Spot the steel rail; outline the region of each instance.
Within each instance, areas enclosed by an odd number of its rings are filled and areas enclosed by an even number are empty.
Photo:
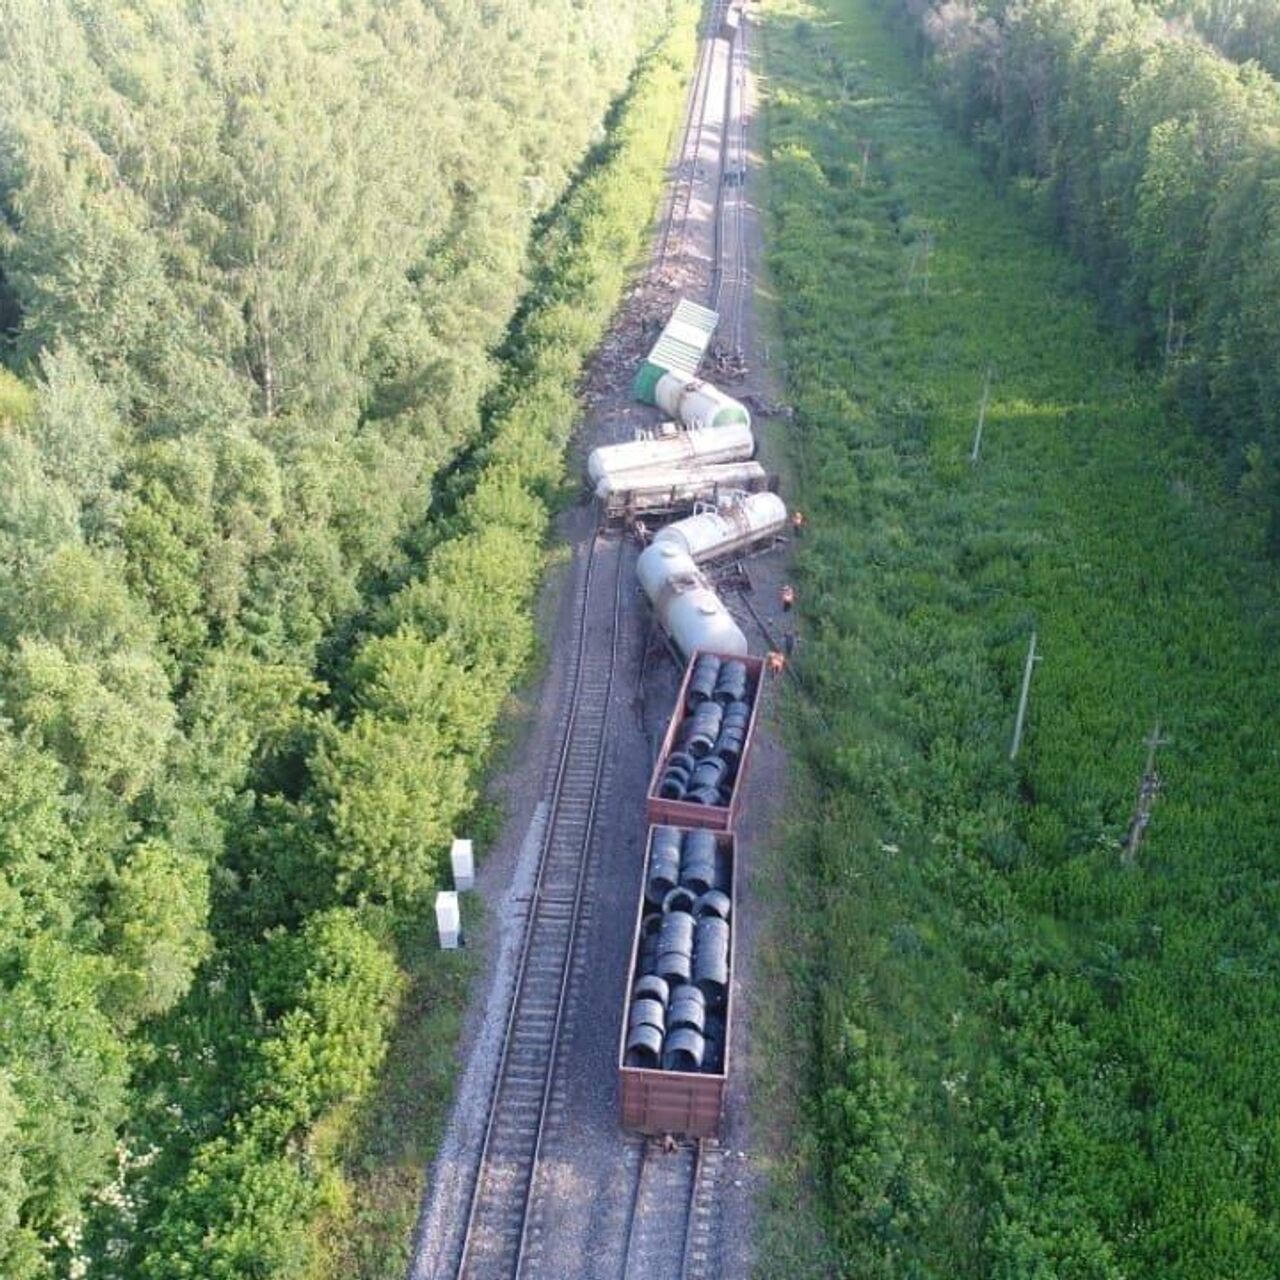
[[[699,1244],[710,1244],[701,1240],[703,1222],[699,1213],[701,1192],[706,1191],[709,1198],[714,1199],[716,1174],[718,1170],[719,1150],[704,1139],[699,1139],[697,1145],[691,1178],[684,1240],[681,1259],[680,1280],[701,1280],[706,1273],[704,1264],[708,1250],[705,1246],[699,1256]]]
[[[713,0],[708,27],[703,37],[702,48],[691,92],[677,173],[677,185],[662,235],[655,264],[655,274],[664,269],[672,255],[672,233],[678,221],[680,230],[676,243],[677,250],[683,253],[697,179],[698,163],[702,149],[717,34],[727,8],[728,0]]]
[[[634,1260],[636,1248],[636,1225],[640,1218],[639,1208],[644,1181],[645,1170],[648,1162],[652,1139],[645,1139],[639,1145],[639,1151],[636,1176],[624,1235],[622,1255],[623,1259],[622,1280],[629,1280],[634,1268]]]
[[[459,1279],[484,1274],[517,1275],[527,1237],[528,1207],[550,1092],[558,1036],[563,1019],[588,858],[586,854],[593,831],[607,738],[606,729],[618,643],[623,554],[619,544],[613,597],[612,634],[603,697],[599,699],[599,740],[591,754],[589,802],[576,852],[571,898],[553,897],[548,893],[555,878],[552,862],[577,735],[580,711],[589,700],[582,696],[586,665],[590,610],[602,533],[594,532],[584,575],[569,693],[569,712],[559,753],[551,802],[495,1080],[456,1273]],[[515,1032],[523,1009],[539,995],[532,962],[540,933],[563,933],[567,930],[552,964],[558,966],[554,1016],[544,1043],[535,1046],[541,1071],[537,1111],[531,1131],[520,1113],[529,1109],[513,1099],[509,1116],[502,1104],[505,1085],[518,1092],[513,1069],[517,1044]],[[490,1216],[488,1200],[494,1200],[493,1215],[518,1214],[519,1242],[509,1266],[505,1249],[496,1261],[483,1256],[485,1244],[476,1245],[480,1218]],[[516,1187],[506,1194],[497,1184],[494,1152],[500,1140],[516,1137],[531,1154]],[[499,1237],[513,1237],[516,1229],[510,1225]]]
[[[706,1273],[709,1259],[707,1220],[701,1209],[709,1215],[708,1176],[714,1177],[713,1161],[705,1154],[710,1150],[719,1156],[719,1147],[701,1140],[668,1148],[655,1139],[647,1139],[641,1146],[623,1247],[622,1280],[647,1280],[656,1275],[678,1280],[697,1280]]]

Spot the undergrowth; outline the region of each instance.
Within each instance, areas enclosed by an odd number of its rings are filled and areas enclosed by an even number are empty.
[[[1259,532],[1219,489],[1217,466],[1150,373],[1134,368],[1101,325],[1077,269],[1014,197],[999,198],[962,142],[943,127],[919,78],[865,0],[771,0],[767,12],[771,272],[780,298],[798,488],[811,520],[797,557],[803,631],[798,661],[828,724],[823,733],[796,707],[791,732],[812,797],[786,853],[798,947],[778,967],[805,1096],[797,1159],[782,1166],[766,1216],[763,1274],[973,1278],[1274,1276],[1280,1263],[1280,1103],[1276,837],[1279,596],[1257,554]],[[1169,740],[1157,756],[1162,785],[1136,858],[1123,848],[1153,726]],[[810,1178],[825,1240],[793,1265],[780,1262]],[[1026,740],[1011,763],[1010,735],[1030,633],[1039,639]],[[987,369],[992,387],[980,460],[968,460]]]

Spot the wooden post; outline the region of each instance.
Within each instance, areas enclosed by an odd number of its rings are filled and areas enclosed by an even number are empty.
[[[993,370],[993,366],[989,363],[987,367],[976,430],[970,457],[971,463],[976,463],[979,457],[982,436],[989,398]]]
[[[1145,742],[1148,749],[1143,775],[1140,781],[1135,811],[1122,846],[1122,861],[1129,865],[1135,861],[1139,844],[1150,820],[1152,806],[1163,784],[1155,768],[1156,752],[1160,746],[1169,744],[1171,740],[1161,737],[1158,720]]]
[[[1033,631],[1031,637],[1025,667],[1014,731],[1009,757],[1011,761],[1015,759],[1020,748],[1023,733],[1033,666],[1039,659],[1036,653],[1037,634]]]

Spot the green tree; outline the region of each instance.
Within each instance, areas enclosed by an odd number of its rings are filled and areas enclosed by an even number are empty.
[[[118,969],[111,979],[108,1008],[122,1026],[169,1010],[188,990],[196,967],[208,952],[208,876],[206,868],[192,856],[178,853],[154,838],[134,846],[111,882],[103,915],[104,945]]]

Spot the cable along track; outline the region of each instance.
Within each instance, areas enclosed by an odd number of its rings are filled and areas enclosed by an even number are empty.
[[[519,1275],[527,1243],[531,1194],[547,1120],[557,1047],[566,1010],[590,847],[600,795],[618,645],[624,560],[622,546],[597,533],[592,537],[584,573],[567,722],[558,759],[549,812],[482,1149],[456,1274],[459,1280],[506,1280]],[[602,546],[611,547],[615,563],[610,602],[602,609],[598,584]],[[593,621],[608,618],[608,638],[593,636]]]

